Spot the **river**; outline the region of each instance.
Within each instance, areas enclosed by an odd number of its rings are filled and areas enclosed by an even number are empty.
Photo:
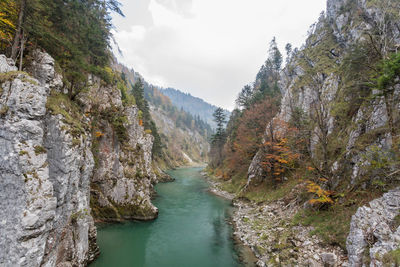
[[[148,222],[133,222],[118,224],[99,225],[97,241],[101,251],[100,257],[89,267],[110,267],[114,266],[121,267],[193,267],[242,266],[238,261],[238,257],[235,251],[233,242],[231,238],[231,226],[227,223],[232,209],[229,201],[213,195],[208,192],[208,184],[200,175],[201,168],[183,168],[168,172],[176,181],[169,183],[157,184],[156,189],[158,196],[153,203],[159,208],[159,216],[156,220]]]

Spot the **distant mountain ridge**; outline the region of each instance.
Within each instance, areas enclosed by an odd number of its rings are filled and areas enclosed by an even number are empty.
[[[170,87],[166,88],[161,88],[163,87],[153,85],[147,82],[140,73],[136,72],[133,68],[129,68],[121,64],[115,64],[114,68],[122,72],[126,73],[127,77],[133,82],[135,82],[140,79],[142,80],[145,86],[145,91],[148,92],[148,88],[152,87],[158,89],[161,93],[169,98],[174,106],[185,111],[189,113],[195,117],[199,116],[201,120],[207,122],[215,130],[216,125],[213,119],[213,113],[218,107],[209,103],[198,97],[193,96],[189,93],[185,93],[179,90]],[[227,120],[230,117],[231,111],[225,110]]]
[[[209,124],[215,129],[216,124],[213,120],[213,113],[218,107],[214,105],[208,103],[202,99],[198,97],[193,96],[189,93],[185,93],[173,88],[163,88],[159,89],[161,93],[169,97],[174,105],[195,116],[198,116]],[[225,111],[228,119],[230,115],[230,111],[226,110]]]

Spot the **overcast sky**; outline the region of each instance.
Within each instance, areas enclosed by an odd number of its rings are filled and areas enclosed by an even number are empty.
[[[284,45],[289,42],[295,47],[299,47],[304,43],[307,31],[310,25],[316,22],[321,12],[325,10],[326,0],[120,0],[125,18],[114,16],[114,23],[116,27],[114,36],[123,54],[118,57],[119,61],[141,73],[148,82],[165,87],[172,87],[202,98],[210,103],[232,110],[235,98],[244,85],[253,82],[257,73],[267,56],[269,42],[275,35],[281,51],[284,55]]]

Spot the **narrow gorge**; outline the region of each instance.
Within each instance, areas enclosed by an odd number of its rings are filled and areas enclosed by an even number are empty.
[[[400,266],[400,13],[400,2],[396,0],[327,0],[325,9],[308,31],[302,45],[296,48],[290,42],[284,46],[285,56],[281,52],[280,37],[289,35],[284,26],[275,28],[279,22],[264,26],[267,37],[270,28],[284,33],[271,36],[266,59],[253,80],[238,91],[255,49],[253,37],[264,34],[250,29],[230,40],[232,29],[196,0],[184,2],[154,0],[135,5],[142,12],[129,10],[131,3],[125,2],[126,11],[117,0],[69,1],[35,0],[3,0],[0,8],[0,266],[166,266],[351,266]],[[233,8],[225,19],[233,25],[239,14],[254,16],[253,22],[268,16],[255,11],[259,4],[274,10],[274,3],[238,3],[221,5]],[[142,25],[131,24],[128,32],[116,16],[125,15],[128,21],[132,13],[147,22]],[[208,33],[221,43],[194,45],[188,50],[187,43],[198,42],[197,36]],[[188,92],[224,103],[238,94],[231,106],[217,107]],[[192,84],[186,93],[164,85],[168,82],[180,86]],[[204,17],[224,28],[204,28]],[[283,15],[294,7],[287,0],[279,10]],[[303,3],[302,14],[310,10],[310,3]],[[247,57],[232,65],[235,55]],[[232,49],[220,48],[227,41]],[[233,51],[243,43],[246,49]],[[294,17],[289,23],[294,26],[297,22]],[[225,89],[233,84],[239,88]],[[167,45],[173,40],[173,49]]]

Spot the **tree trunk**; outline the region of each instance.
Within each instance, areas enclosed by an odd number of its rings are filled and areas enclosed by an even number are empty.
[[[25,39],[24,35],[24,31],[22,28],[22,36],[21,43],[20,56],[19,71],[22,71],[23,55],[24,49]]]
[[[392,91],[390,91],[385,94],[384,97],[386,108],[388,119],[388,124],[390,132],[392,139],[394,139],[396,138],[396,131],[394,125],[393,111],[393,107],[392,103],[393,95],[394,90]],[[396,140],[392,140],[394,141]],[[394,143],[396,142],[392,142]]]
[[[68,89],[68,95],[71,100],[72,100],[73,96],[73,93],[74,83],[75,82],[71,81],[71,84],[69,88]]]
[[[21,39],[24,17],[26,2],[26,0],[21,0],[20,5],[21,3],[20,8],[18,20],[18,23],[15,36],[14,37],[11,54],[11,58],[15,61],[17,56],[18,49],[18,45],[19,45],[22,39]]]

